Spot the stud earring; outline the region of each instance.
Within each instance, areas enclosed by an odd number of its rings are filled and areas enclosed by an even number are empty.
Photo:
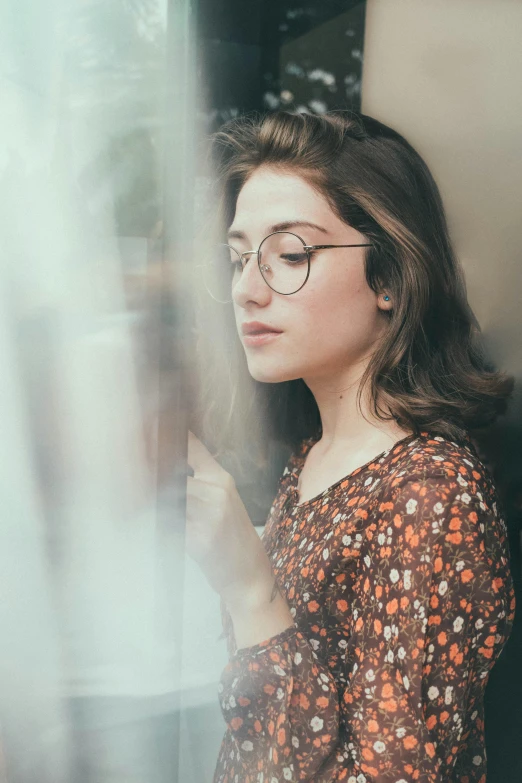
[[[391,300],[390,299],[390,298],[387,294],[385,297],[384,295],[384,300],[387,301]]]

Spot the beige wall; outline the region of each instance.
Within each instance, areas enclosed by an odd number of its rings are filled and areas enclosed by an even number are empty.
[[[429,3],[416,0],[368,0],[362,90],[362,111],[394,127],[412,143],[428,163],[441,190],[456,248],[466,273],[469,299],[481,325],[490,354],[500,368],[510,371],[522,383],[522,84],[522,3],[517,0],[433,0]],[[520,426],[521,393],[519,389],[510,414]]]

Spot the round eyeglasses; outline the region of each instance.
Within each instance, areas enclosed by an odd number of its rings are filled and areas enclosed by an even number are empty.
[[[198,265],[201,269],[205,287],[210,296],[220,303],[227,304],[232,302],[232,292],[240,277],[250,255],[257,254],[258,266],[265,283],[275,292],[284,295],[290,295],[298,292],[307,282],[310,272],[311,253],[322,249],[355,247],[371,247],[373,243],[337,245],[307,245],[302,238],[292,232],[276,231],[264,238],[257,251],[251,250],[240,253],[228,244],[222,243],[215,245],[206,263]]]

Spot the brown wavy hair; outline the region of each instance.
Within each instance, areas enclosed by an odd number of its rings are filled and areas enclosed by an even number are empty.
[[[211,158],[215,173],[215,230],[222,235],[233,219],[238,195],[244,183],[260,165],[297,173],[321,194],[341,220],[360,231],[374,246],[365,250],[365,271],[368,284],[375,292],[387,291],[393,300],[387,333],[369,363],[359,387],[359,399],[364,387],[369,383],[372,411],[381,420],[395,419],[400,426],[415,433],[428,430],[457,441],[465,433],[476,439],[505,411],[514,386],[514,378],[496,370],[486,357],[477,320],[468,303],[463,271],[452,247],[439,189],[424,160],[402,135],[372,117],[350,111],[336,111],[321,115],[279,111],[246,115],[230,121],[211,137]],[[245,458],[270,468],[270,446],[275,440],[293,448],[305,437],[320,435],[321,421],[314,397],[302,379],[272,384],[256,382],[248,373],[244,351],[236,331],[232,305],[215,305],[205,296],[201,301],[206,317],[222,319],[219,329],[200,323],[199,352],[203,390],[201,402],[204,435],[218,455],[228,449],[242,455],[238,462],[245,467]]]

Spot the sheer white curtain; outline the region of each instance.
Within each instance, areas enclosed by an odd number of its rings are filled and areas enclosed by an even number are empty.
[[[134,305],[154,257],[162,198],[161,156],[167,25],[166,2],[147,0],[117,4],[77,0],[39,4],[23,0],[2,5],[0,12],[0,203],[0,448],[1,452],[0,597],[0,780],[59,783],[72,780],[151,781],[187,779],[183,770],[167,769],[177,754],[176,724],[158,731],[157,720],[176,713],[180,688],[185,692],[185,707],[215,699],[215,715],[219,707],[213,685],[225,660],[216,599],[186,564],[175,534],[163,540],[157,517],[158,504],[168,508],[169,482],[158,491],[151,457],[155,450],[154,423],[160,410],[157,357],[146,336],[151,312]],[[192,749],[186,747],[185,770],[193,766]],[[158,736],[164,736],[165,752],[158,751]],[[173,627],[175,617],[184,618],[181,626]]]

